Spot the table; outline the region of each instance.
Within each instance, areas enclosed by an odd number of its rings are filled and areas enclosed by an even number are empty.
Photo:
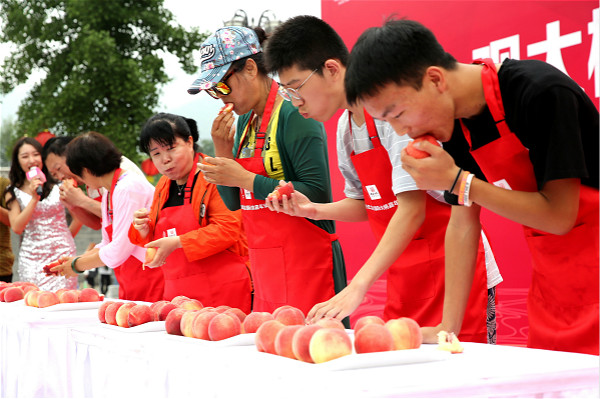
[[[19,320],[7,321],[1,308],[0,330],[2,342],[0,352],[2,396],[69,397],[128,397],[277,398],[348,397],[354,398],[409,397],[553,397],[561,396],[599,397],[599,356],[531,349],[519,347],[464,343],[465,351],[461,354],[448,355],[443,360],[415,364],[332,371],[326,364],[314,365],[259,352],[252,345],[221,347],[190,338],[170,336],[163,331],[139,333],[117,331],[100,325],[92,311],[84,311],[33,321],[30,313]],[[423,346],[433,350],[435,346]],[[13,350],[4,350],[14,345]]]

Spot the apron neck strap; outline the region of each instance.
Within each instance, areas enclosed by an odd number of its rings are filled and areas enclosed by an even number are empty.
[[[373,117],[363,108],[363,110],[369,138],[375,149],[381,146],[381,143],[376,126],[375,125]],[[352,112],[348,110],[348,118],[349,130],[351,136],[352,134]],[[352,151],[352,155],[354,155],[354,151]]]
[[[200,153],[196,153],[194,159],[186,184],[184,188],[184,203],[186,199],[187,201],[188,199],[191,204],[191,198],[192,186],[194,178],[196,173],[195,173],[197,168],[196,166],[198,162]]]

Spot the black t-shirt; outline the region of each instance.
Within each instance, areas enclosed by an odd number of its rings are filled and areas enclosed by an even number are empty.
[[[508,126],[528,149],[539,189],[550,180],[569,178],[580,178],[583,185],[598,188],[599,172],[599,114],[594,104],[581,88],[570,78],[549,64],[535,60],[516,60],[506,59],[500,68],[498,78]],[[474,150],[500,137],[488,108],[486,107],[483,113],[463,121],[471,133]],[[483,178],[483,174],[469,153],[469,147],[457,120],[451,141],[444,143],[444,149],[452,155],[457,165],[475,174],[479,178]]]
[[[171,180],[169,191],[169,196],[163,207],[163,209],[176,206],[180,206],[184,204],[184,193],[183,191],[184,187],[179,187],[175,180]],[[197,172],[193,179],[191,190],[192,192],[199,174]]]

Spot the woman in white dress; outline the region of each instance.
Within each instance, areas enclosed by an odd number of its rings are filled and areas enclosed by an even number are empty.
[[[9,177],[11,184],[6,191],[5,196],[11,228],[17,234],[21,236],[17,267],[19,281],[25,281],[34,283],[42,290],[56,291],[61,288],[77,289],[77,278],[67,278],[60,276],[47,276],[43,271],[43,267],[64,255],[74,256],[76,252],[74,240],[67,224],[65,209],[60,200],[58,187],[47,171],[42,160],[42,146],[36,139],[28,137],[23,137],[17,141],[13,150],[11,166]],[[43,171],[47,177],[47,181],[43,183],[40,177],[27,178],[27,173],[32,167],[36,167]],[[36,191],[37,187],[41,187],[41,196]]]

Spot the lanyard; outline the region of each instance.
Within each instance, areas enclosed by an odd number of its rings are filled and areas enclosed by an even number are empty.
[[[107,210],[108,220],[112,225],[113,213],[113,202],[112,204],[113,193],[117,182],[122,170],[123,169],[119,168],[115,170],[111,184],[111,188],[109,192],[108,193],[108,200],[107,204],[108,208]]]

